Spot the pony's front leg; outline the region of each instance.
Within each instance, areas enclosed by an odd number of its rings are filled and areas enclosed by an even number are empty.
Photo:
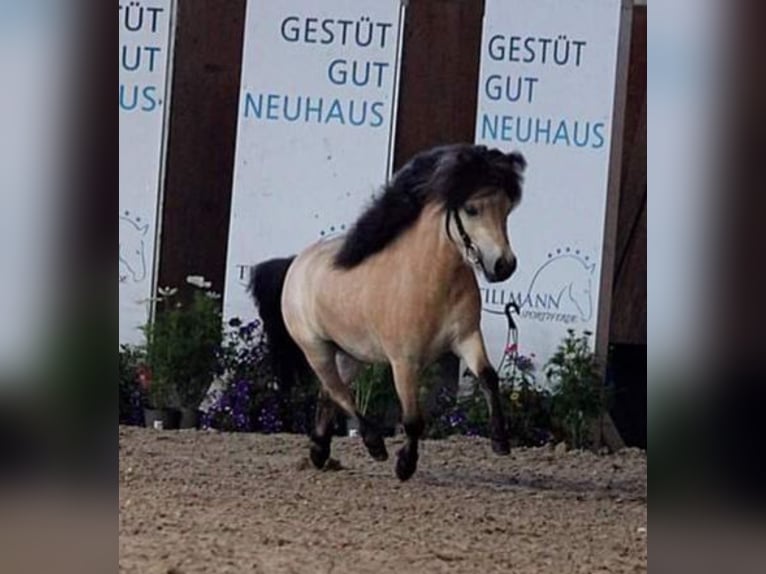
[[[461,357],[471,371],[477,378],[487,401],[490,415],[490,435],[493,452],[500,455],[506,455],[510,453],[510,444],[499,393],[499,381],[497,373],[488,360],[483,339],[481,332],[477,330],[456,345],[454,352]]]
[[[407,437],[407,442],[397,453],[396,473],[398,478],[403,481],[409,479],[414,473],[417,467],[418,455],[418,444],[424,429],[424,424],[418,402],[418,381],[419,367],[405,361],[392,363],[395,384],[402,408],[402,417],[404,429]]]

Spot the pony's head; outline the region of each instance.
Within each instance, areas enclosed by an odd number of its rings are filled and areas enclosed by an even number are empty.
[[[468,262],[480,267],[489,282],[499,282],[508,279],[516,269],[517,259],[509,239],[507,219],[511,212],[520,203],[522,174],[526,164],[524,158],[517,152],[505,154],[498,150],[490,150],[483,146],[466,146],[457,148],[441,157],[434,172],[431,185],[443,200],[446,212],[446,228],[448,234]]]
[[[466,260],[481,267],[489,281],[503,281],[512,274],[516,266],[516,258],[510,245],[507,228],[507,218],[512,209],[520,202],[522,173],[526,164],[522,156],[516,152],[505,154],[501,151],[468,144],[459,144],[435,148],[418,154],[398,171],[357,221],[346,237],[336,257],[335,264],[342,268],[354,267],[370,256],[386,248],[397,237],[414,224],[427,204],[434,203],[443,207],[447,232]]]

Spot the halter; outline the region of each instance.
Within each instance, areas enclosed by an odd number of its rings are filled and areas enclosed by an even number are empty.
[[[466,258],[474,265],[479,265],[486,272],[480,250],[473,241],[465,230],[461,218],[457,209],[451,209],[447,211],[447,216],[445,220],[445,227],[447,235],[452,242],[456,243],[452,236],[450,229],[450,219],[454,216],[456,223],[465,251]]]

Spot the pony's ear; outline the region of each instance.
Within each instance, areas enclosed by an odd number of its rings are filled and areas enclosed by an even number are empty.
[[[489,149],[484,146],[475,146],[474,150],[477,155],[484,159],[487,164],[504,171],[510,170],[518,176],[522,176],[527,164],[525,159],[521,153],[517,151],[513,151],[508,153],[504,153],[500,150],[496,149]]]
[[[513,165],[517,173],[521,175],[525,170],[527,166],[526,160],[520,152],[516,151],[513,151],[505,154],[505,160]]]

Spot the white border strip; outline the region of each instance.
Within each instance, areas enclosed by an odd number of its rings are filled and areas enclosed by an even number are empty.
[[[397,38],[396,59],[396,67],[393,82],[393,92],[391,106],[391,112],[389,140],[387,164],[385,177],[387,181],[391,176],[393,172],[395,150],[396,146],[396,134],[401,75],[404,29],[406,22],[406,10],[409,0],[400,0],[399,27]]]
[[[151,290],[148,303],[149,308],[147,315],[149,322],[153,322],[155,310],[155,304],[154,299],[158,289],[159,271],[159,265],[161,249],[164,196],[166,181],[170,115],[172,96],[174,61],[178,9],[178,0],[171,0],[170,11],[169,34],[166,67],[165,87],[160,158],[160,168],[158,178],[154,247],[151,283]]]

